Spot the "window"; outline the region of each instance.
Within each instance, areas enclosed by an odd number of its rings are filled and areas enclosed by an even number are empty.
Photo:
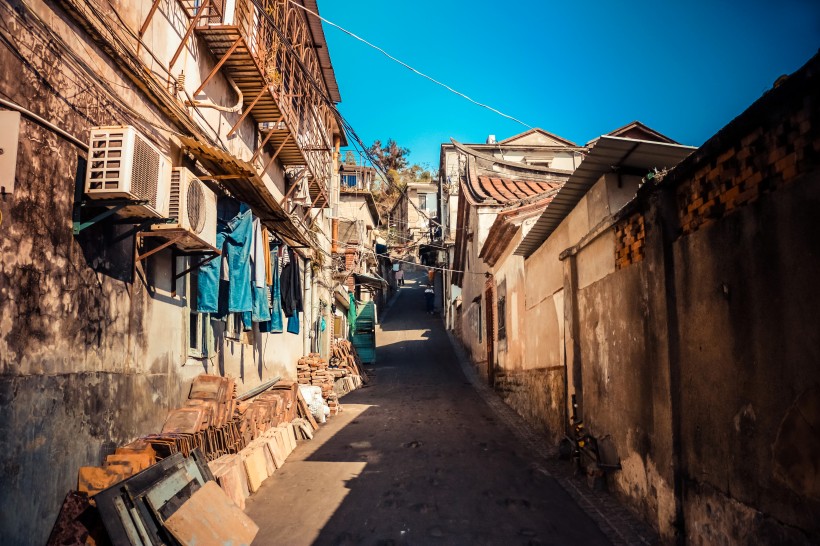
[[[506,338],[506,279],[497,286],[497,311],[498,339],[501,340]]]
[[[437,194],[433,193],[418,193],[418,205],[420,210],[427,212],[430,217],[435,217],[437,213]]]
[[[341,175],[342,183],[342,187],[353,188],[357,187],[357,174],[343,174]]]
[[[207,356],[207,349],[206,334],[209,323],[209,315],[204,313],[198,313],[191,310],[189,321],[189,336],[188,355],[195,358],[201,358]]]
[[[200,313],[196,311],[196,300],[198,292],[198,276],[196,270],[187,276],[188,282],[187,300],[189,311],[189,321],[188,328],[189,332],[188,343],[188,356],[196,358],[201,358],[207,355],[207,329],[209,326],[209,315],[204,313]]]
[[[241,335],[243,331],[242,314],[240,313],[228,313],[226,318],[225,337],[228,339],[236,341],[240,341]]]

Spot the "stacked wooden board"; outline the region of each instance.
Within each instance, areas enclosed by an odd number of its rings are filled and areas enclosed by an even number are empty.
[[[266,430],[237,454],[226,455],[209,463],[209,467],[220,486],[236,505],[244,509],[247,497],[257,491],[264,481],[282,467],[285,461],[295,448],[298,435],[295,425],[288,423],[283,423]]]

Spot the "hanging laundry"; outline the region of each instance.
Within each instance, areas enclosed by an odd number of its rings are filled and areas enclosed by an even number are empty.
[[[282,308],[285,316],[290,317],[303,311],[302,302],[301,274],[298,261],[299,259],[289,247],[288,252],[289,263],[285,265],[282,271],[281,284],[281,296]]]
[[[240,205],[238,201],[227,198],[220,198],[217,203],[217,230],[215,246],[221,251],[221,255],[200,267],[198,271],[198,293],[196,297],[196,311],[203,313],[212,313],[216,314],[220,312],[220,282],[223,278],[227,281],[228,262],[225,248],[225,244],[228,228],[228,223],[239,213]]]
[[[263,228],[259,219],[254,217],[252,233],[252,251],[250,256],[252,265],[252,312],[251,321],[260,323],[269,321],[271,317],[269,303],[269,288],[267,282],[267,264],[269,260],[269,247],[267,233]]]
[[[283,332],[282,314],[281,293],[281,284],[280,267],[278,255],[280,247],[276,246],[271,251],[272,278],[273,282],[271,288],[272,292],[271,303],[271,332]]]
[[[268,252],[268,244],[266,236],[263,238],[263,229],[259,218],[254,218],[252,230],[252,250],[251,254],[252,270],[252,279],[255,287],[260,288],[266,286],[266,268],[267,260],[265,256]]]
[[[290,333],[295,334],[299,334],[300,330],[299,314],[295,312],[292,316],[288,317],[288,321],[287,330]]]
[[[264,250],[265,264],[266,285],[271,287],[273,283],[272,276],[272,264],[270,248],[270,237],[267,229],[264,225],[262,228],[262,237],[265,244]]]
[[[227,256],[229,271],[228,300],[228,312],[252,312],[251,276],[250,257],[252,248],[253,230],[253,219],[251,211],[247,204],[241,203],[239,214],[229,221],[226,227],[225,249]]]

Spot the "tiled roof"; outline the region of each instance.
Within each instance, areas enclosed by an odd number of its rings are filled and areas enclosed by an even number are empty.
[[[474,198],[480,202],[492,199],[501,205],[524,199],[530,198],[560,187],[559,181],[553,182],[525,180],[516,180],[486,176],[478,176],[475,183],[470,185]]]
[[[554,195],[545,196],[532,203],[502,211],[496,217],[489,231],[479,255],[490,267],[494,267],[498,260],[504,253],[510,243],[522,227],[522,223],[528,219],[540,216],[553,200]]]

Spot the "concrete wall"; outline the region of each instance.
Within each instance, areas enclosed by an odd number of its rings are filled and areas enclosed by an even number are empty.
[[[21,125],[15,192],[0,199],[0,391],[2,446],[0,460],[0,528],[4,544],[44,544],[65,494],[76,485],[78,467],[98,464],[112,449],[138,436],[160,430],[168,409],[182,405],[193,377],[207,369],[237,376],[240,393],[274,376],[295,377],[296,359],[305,352],[307,326],[317,311],[321,292],[309,296],[313,306],[303,318],[303,333],[259,336],[250,344],[227,341],[213,362],[187,358],[189,298],[183,281],[177,282],[177,295],[172,297],[170,252],[164,251],[137,265],[135,282],[131,283],[133,236],[116,242],[130,227],[98,224],[73,237],[71,224],[75,179],[86,154],[53,133],[24,119]],[[154,128],[171,126],[107,57],[61,12],[42,2],[27,2],[70,49],[98,72],[96,79],[81,75],[68,55],[49,42],[39,22],[14,1],[18,16],[3,11],[15,33],[11,41],[29,64],[25,66],[8,46],[0,47],[0,89],[3,95],[49,120],[86,142],[91,125],[135,124],[164,148],[177,166],[183,160],[169,131]],[[224,136],[240,115],[202,109],[203,118],[196,118],[205,132],[218,133],[235,155],[250,160],[257,136],[251,117],[230,140]],[[177,3],[162,4],[144,40],[165,63],[180,41],[182,19]],[[195,38],[174,69],[186,71],[186,89],[191,93],[216,62]],[[116,2],[119,14],[136,30],[141,24],[151,3]],[[222,76],[215,77],[206,90],[208,99],[225,106],[235,103],[236,97]],[[281,167],[273,166],[263,178],[274,197],[281,198],[284,183]],[[128,106],[119,105],[102,87],[106,83]],[[143,51],[143,59],[157,71],[161,67]]]
[[[664,541],[698,544],[808,544],[820,541],[820,493],[816,460],[820,460],[820,370],[816,365],[820,340],[816,313],[820,300],[816,286],[820,264],[814,233],[820,196],[820,110],[817,103],[820,65],[815,58],[784,85],[770,92],[676,168],[658,187],[646,185],[627,209],[617,212],[635,189],[608,176],[598,182],[526,265],[527,317],[543,317],[550,294],[556,295],[557,262],[562,244],[573,245],[601,219],[613,215],[613,226],[564,256],[562,289],[567,395],[578,394],[580,416],[601,447],[602,462],[623,467],[607,474],[608,486],[659,529]],[[562,331],[545,319],[546,334],[532,329],[527,341],[534,350]],[[553,397],[563,392],[555,385]]]

